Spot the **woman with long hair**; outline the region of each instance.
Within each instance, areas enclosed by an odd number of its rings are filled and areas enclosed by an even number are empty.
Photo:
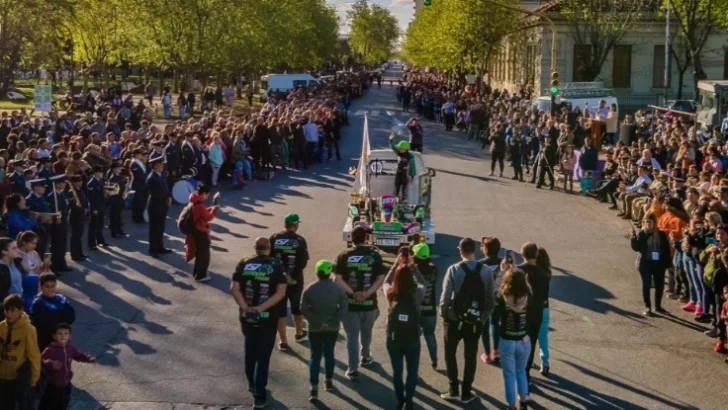
[[[540,371],[543,376],[548,376],[550,370],[549,353],[548,332],[550,321],[550,313],[548,297],[550,286],[550,282],[552,275],[552,267],[550,257],[545,249],[539,245],[536,260],[536,265],[545,271],[548,277],[546,299],[543,311],[541,324],[538,336],[539,354],[541,361]]]
[[[505,393],[508,406],[508,410],[515,410],[517,401],[520,401],[520,409],[526,409],[530,400],[528,382],[526,375],[526,366],[531,349],[531,341],[528,335],[527,309],[532,292],[525,274],[521,269],[509,269],[504,275],[496,302],[497,317],[499,321],[500,341],[500,360],[504,382]]]
[[[31,230],[36,227],[37,222],[32,216],[36,214],[33,212],[28,212],[25,198],[21,195],[17,193],[14,193],[5,198],[3,217],[6,223],[8,236],[15,238],[21,232]]]
[[[655,289],[655,311],[659,313],[666,313],[661,305],[664,287],[665,271],[672,266],[670,243],[666,233],[657,229],[657,217],[651,213],[644,218],[642,229],[638,232],[633,232],[630,240],[632,249],[637,253],[636,266],[642,281],[642,294],[645,307],[644,316],[653,316],[652,305],[650,295],[651,286],[654,281]]]
[[[400,260],[409,257],[407,263],[398,262],[395,270],[387,275],[392,281],[388,281],[385,277],[384,291],[389,305],[389,312],[386,330],[387,341],[386,345],[392,365],[392,376],[395,394],[398,401],[397,409],[413,409],[413,400],[418,378],[419,361],[421,348],[420,339],[420,318],[421,306],[425,293],[424,287],[415,280],[414,265],[409,254],[400,256]],[[402,382],[404,370],[403,358],[406,362],[407,370],[406,383]]]

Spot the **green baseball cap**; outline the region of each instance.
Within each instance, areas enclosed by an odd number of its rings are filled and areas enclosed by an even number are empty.
[[[401,141],[396,144],[397,149],[403,150],[401,149],[407,150],[410,148],[410,144],[406,141]]]
[[[413,246],[412,250],[415,257],[419,259],[428,259],[430,256],[430,249],[428,245],[424,243],[420,243],[414,246]]]
[[[284,217],[284,221],[285,225],[293,225],[297,224],[301,222],[299,215],[295,213],[289,213]]]
[[[327,276],[331,274],[333,267],[331,261],[325,259],[323,260],[319,260],[315,265],[315,270],[318,275],[319,272]]]

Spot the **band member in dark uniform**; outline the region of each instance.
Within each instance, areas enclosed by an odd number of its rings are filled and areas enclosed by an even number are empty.
[[[102,166],[97,165],[92,168],[93,176],[89,180],[86,185],[89,203],[90,212],[88,234],[88,246],[89,250],[98,250],[97,246],[105,247],[108,246],[103,236],[104,218],[106,203],[106,195],[105,184],[103,178],[104,170]]]
[[[149,155],[149,159],[150,161],[157,158],[162,157],[164,157],[164,151],[165,141],[158,139],[159,140],[154,140],[150,142],[151,147],[152,145],[152,150]]]
[[[118,184],[119,188],[119,192],[115,194],[111,193],[108,200],[109,226],[113,238],[118,238],[127,236],[122,227],[122,215],[124,204],[124,194],[126,191],[126,178],[121,174],[122,168],[122,164],[116,162],[111,164],[111,168],[107,179],[109,184]]]
[[[130,165],[130,171],[132,176],[131,183],[131,189],[135,192],[132,205],[132,220],[136,223],[144,223],[143,214],[147,201],[148,192],[146,185],[147,174],[146,155],[147,157],[146,151],[137,148],[133,150],[133,159]]]
[[[61,273],[73,271],[67,265],[65,257],[67,250],[67,228],[66,223],[68,214],[69,206],[65,190],[66,180],[65,182],[66,175],[62,174],[51,178],[54,185],[54,190],[46,196],[52,213],[60,213],[60,216],[55,218],[50,233],[51,261],[51,269],[57,276]]]
[[[147,208],[149,215],[149,254],[154,257],[159,257],[159,255],[174,252],[164,247],[163,240],[166,219],[168,210],[172,200],[170,194],[166,179],[163,175],[164,167],[163,157],[159,157],[149,161],[152,171],[147,178],[147,189],[149,196],[147,203]]]
[[[49,168],[51,164],[51,157],[43,157],[38,160],[39,164],[41,168],[39,170],[37,174],[37,179],[44,179],[45,183],[46,192],[50,192],[52,189],[52,184],[50,180],[54,175],[53,171]]]
[[[82,243],[82,239],[85,222],[85,218],[89,210],[89,204],[87,196],[83,187],[83,178],[79,175],[73,175],[69,177],[71,187],[68,192],[69,212],[69,222],[71,231],[70,240],[70,251],[72,260],[79,262],[87,260],[87,255],[83,254]]]
[[[25,198],[26,200],[27,209],[32,212],[49,214],[51,211],[46,198],[46,183],[51,182],[44,179],[36,179],[30,181],[32,192]],[[39,222],[33,230],[39,237],[36,249],[39,255],[44,255],[47,251],[49,243],[49,234],[52,221],[45,223],[41,223]]]
[[[185,139],[181,146],[181,161],[180,166],[182,175],[196,175],[197,157],[196,150],[193,144],[193,135],[194,134],[190,133],[185,134]]]
[[[168,186],[172,188],[179,178],[180,160],[179,148],[177,144],[178,137],[174,134],[170,134],[168,142],[164,149],[165,169],[167,173],[168,181]]]
[[[10,161],[10,165],[14,167],[14,171],[7,176],[11,189],[11,193],[19,193],[21,196],[26,197],[28,196],[29,192],[26,186],[26,181],[24,175],[24,160],[14,160]]]

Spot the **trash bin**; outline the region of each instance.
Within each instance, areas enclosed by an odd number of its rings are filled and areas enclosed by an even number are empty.
[[[619,138],[621,142],[627,146],[631,146],[632,142],[636,141],[636,125],[632,124],[622,123],[620,126],[620,133]]]

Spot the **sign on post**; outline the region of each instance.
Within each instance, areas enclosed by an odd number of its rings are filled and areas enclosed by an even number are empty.
[[[52,109],[52,85],[36,85],[34,88],[34,104],[36,112],[50,112]]]

